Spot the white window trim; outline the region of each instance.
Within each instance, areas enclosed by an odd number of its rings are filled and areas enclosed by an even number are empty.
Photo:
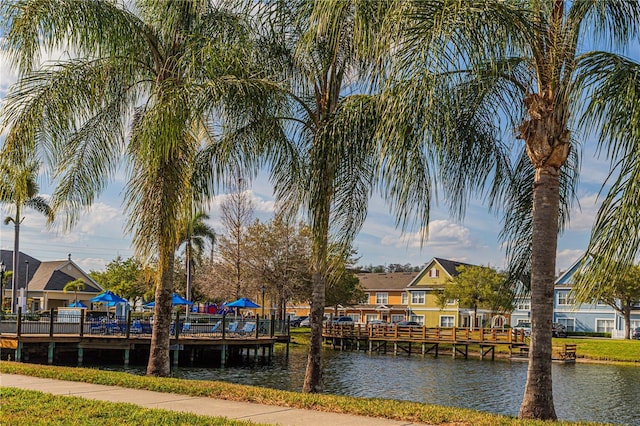
[[[562,318],[557,318],[556,321],[557,322],[564,325],[566,327],[567,331],[576,331],[575,322],[576,324],[575,318],[564,317]],[[572,324],[571,326],[567,323],[571,322]]]
[[[570,290],[559,290],[557,293],[557,305],[560,306],[571,306],[575,304],[575,300],[570,294]],[[565,303],[561,303],[560,298],[562,293],[564,295]]]
[[[612,333],[615,328],[615,319],[611,318],[597,318],[595,319],[594,328],[595,332]],[[598,322],[601,321],[606,321],[611,323],[612,325],[610,330],[608,331],[599,331],[598,328]]]
[[[424,321],[425,316],[423,315],[419,315],[412,314],[409,318],[410,321],[415,321],[422,325],[424,325],[425,322]]]
[[[386,305],[390,302],[388,302],[389,298],[388,292],[377,292],[376,295],[376,304],[379,305]],[[382,300],[379,298],[380,296],[382,299]]]
[[[439,318],[439,327],[455,327],[455,316],[453,315],[441,315]],[[451,326],[443,325],[442,326],[444,317],[445,318],[450,318],[453,320],[451,321],[452,325]]]
[[[420,291],[415,291],[411,292],[411,304],[414,305],[422,305],[426,304],[426,291],[422,290]],[[418,298],[418,295],[421,295],[422,302],[413,298]]]
[[[402,314],[392,314],[391,313],[390,318],[391,323],[399,322],[404,320],[405,318],[406,317]]]
[[[407,305],[408,303],[408,296],[407,292],[403,292],[401,295],[401,304],[403,305]]]

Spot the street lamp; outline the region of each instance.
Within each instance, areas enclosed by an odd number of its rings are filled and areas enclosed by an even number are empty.
[[[29,261],[25,261],[26,266],[25,285],[25,307],[28,312],[28,292],[29,272]]]
[[[4,263],[4,261],[1,261],[0,264],[0,292],[1,296],[0,297],[3,298],[4,296],[4,274],[6,270],[6,266]]]
[[[262,304],[261,302],[262,308],[262,316],[264,319],[265,311],[265,305],[264,307],[265,299],[265,287],[263,284],[261,288]]]

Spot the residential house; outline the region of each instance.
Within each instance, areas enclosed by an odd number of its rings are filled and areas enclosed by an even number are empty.
[[[26,301],[24,308],[29,311],[46,310],[52,308],[64,307],[75,301],[76,296],[74,292],[65,293],[63,290],[66,284],[77,279],[82,279],[85,283],[85,289],[77,292],[78,301],[90,306],[89,300],[105,290],[97,283],[75,263],[71,259],[70,254],[67,260],[49,261],[41,261],[21,252],[19,269],[20,282],[17,287],[17,293],[19,297],[22,290],[25,294]],[[12,251],[0,250],[0,259],[5,265],[8,271],[12,271]],[[2,290],[3,301],[11,299],[11,280],[5,279],[5,284]]]
[[[554,285],[554,321],[562,324],[566,327],[568,332],[594,332],[611,333],[613,338],[624,338],[624,318],[610,306],[601,302],[586,303],[580,304],[575,302],[572,293],[574,276],[579,269],[583,258],[580,258],[565,272],[558,277]],[[640,304],[631,312],[631,328],[640,327]]]
[[[352,317],[355,322],[366,323],[377,320],[393,323],[405,320],[407,317],[407,307],[408,294],[405,289],[417,274],[416,272],[395,272],[393,273],[361,273],[357,274],[361,286],[365,294],[364,300],[360,304],[350,307],[344,307],[339,310],[338,314]]]
[[[494,315],[490,310],[479,309],[474,317],[474,310],[460,305],[457,300],[448,300],[444,306],[439,305],[438,294],[444,287],[449,279],[458,275],[458,266],[475,266],[470,264],[439,258],[433,258],[407,286],[409,319],[429,327],[483,327],[487,325],[496,326],[503,326],[507,320],[503,315]]]

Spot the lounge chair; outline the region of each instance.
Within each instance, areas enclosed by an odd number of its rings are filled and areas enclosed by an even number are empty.
[[[217,321],[211,329],[210,332],[213,333],[219,332],[220,326],[221,328],[222,321]]]
[[[227,331],[233,333],[237,331],[238,323],[239,322],[230,322],[228,326]]]
[[[189,322],[185,322],[187,323],[182,324],[181,329],[181,334],[190,334],[191,332],[191,323]]]
[[[254,332],[256,328],[256,323],[254,322],[249,322],[245,323],[243,328],[238,332],[243,335],[248,334],[250,334]]]

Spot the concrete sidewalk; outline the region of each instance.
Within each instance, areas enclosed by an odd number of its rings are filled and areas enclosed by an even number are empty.
[[[74,396],[103,401],[131,403],[143,407],[193,413],[199,415],[225,417],[229,419],[242,420],[265,424],[299,426],[387,426],[420,425],[415,423],[350,415],[251,403],[222,400],[204,397],[194,397],[183,395],[84,383],[49,379],[3,373],[0,377],[0,385],[4,387],[12,387],[39,391],[52,394]]]

